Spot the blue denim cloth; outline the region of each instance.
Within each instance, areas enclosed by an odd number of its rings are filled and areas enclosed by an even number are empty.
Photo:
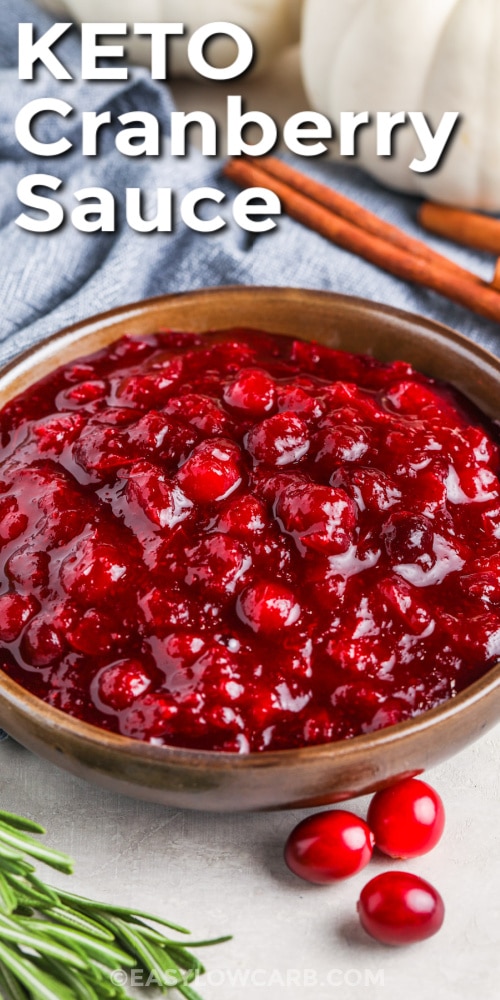
[[[236,189],[220,175],[221,162],[192,151],[186,158],[126,158],[115,150],[112,129],[105,130],[99,157],[85,158],[80,155],[79,110],[111,110],[113,118],[131,109],[151,111],[161,122],[166,135],[173,102],[165,84],[152,82],[146,69],[133,68],[127,83],[91,83],[79,81],[80,50],[76,28],[58,44],[58,54],[75,76],[73,84],[55,81],[45,70],[38,73],[36,82],[20,82],[17,73],[17,22],[34,21],[39,32],[48,29],[52,19],[27,0],[0,0],[0,364],[51,332],[103,310],[153,295],[221,284],[257,284],[329,289],[359,296],[418,312],[451,325],[496,352],[500,352],[500,330],[496,325],[471,314],[431,292],[400,281],[335,246],[283,215],[274,231],[254,238],[244,233],[233,223],[214,235],[196,234],[180,223],[172,234],[138,234],[124,224],[113,234],[81,234],[69,223],[53,234],[35,235],[22,230],[14,222],[21,209],[15,195],[18,180],[33,172],[48,172],[64,179],[67,205],[72,206],[71,192],[90,185],[107,187],[122,203],[127,185],[154,191],[158,187],[172,187],[179,200],[188,190],[208,184],[234,195]],[[389,192],[353,167],[297,158],[296,166],[311,173],[418,237],[422,235],[415,222],[416,199]],[[60,157],[44,160],[27,154],[14,135],[14,117],[27,102],[42,96],[59,96],[75,106],[75,113],[64,122],[64,132],[74,143],[74,150]],[[445,244],[443,252],[489,279],[492,274],[492,257]],[[44,140],[59,138],[62,128],[55,116],[44,116],[39,122],[37,135]],[[439,240],[429,241],[442,250]]]

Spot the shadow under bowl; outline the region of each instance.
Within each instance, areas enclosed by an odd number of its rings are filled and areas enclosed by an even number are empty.
[[[0,725],[25,747],[74,774],[112,790],[170,806],[219,811],[267,809],[319,805],[374,791],[399,777],[415,775],[462,749],[496,723],[500,713],[500,663],[453,699],[400,724],[345,741],[304,748],[241,755],[155,746],[106,732],[47,705],[0,672]],[[493,420],[500,415],[500,361],[476,344],[452,330],[424,318],[359,299],[324,292],[264,287],[223,287],[162,297],[117,309],[75,325],[45,340],[4,368],[0,376],[0,406],[57,366],[103,347],[124,334],[143,334],[166,328],[199,332],[245,326],[319,341],[334,348],[371,354],[381,360],[405,360],[432,377],[444,378],[459,389]]]

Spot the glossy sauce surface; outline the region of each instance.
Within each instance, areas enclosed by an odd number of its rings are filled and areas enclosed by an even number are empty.
[[[237,329],[200,335],[163,332],[142,338],[125,338],[95,355],[67,364],[10,402],[1,413],[0,490],[0,664],[9,675],[52,705],[103,728],[155,743],[237,752],[262,751],[350,738],[400,721],[448,699],[485,672],[500,655],[500,489],[496,428],[447,386],[428,379],[403,362],[389,364],[283,337]]]

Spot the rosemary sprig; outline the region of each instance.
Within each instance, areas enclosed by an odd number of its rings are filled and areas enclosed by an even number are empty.
[[[52,887],[39,878],[28,856],[66,874],[72,874],[73,864],[71,858],[46,846],[33,836],[45,833],[45,829],[34,821],[0,810],[0,996],[6,1000],[131,1000],[123,984],[127,981],[127,970],[137,970],[144,975],[144,982],[165,993],[174,986],[187,1000],[202,1000],[190,984],[206,970],[200,960],[187,949],[182,941],[166,936],[164,928],[182,934],[190,934],[185,928],[141,911],[99,902]],[[197,947],[229,941],[229,936],[211,940],[192,942]]]

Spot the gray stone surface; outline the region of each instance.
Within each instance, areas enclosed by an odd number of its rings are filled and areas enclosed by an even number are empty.
[[[188,926],[198,937],[233,932],[234,941],[205,951],[209,973],[197,986],[206,1000],[302,1000],[303,996],[316,1000],[468,1000],[473,997],[490,1000],[498,997],[500,902],[500,781],[498,765],[500,734],[500,728],[426,775],[444,797],[448,823],[442,840],[433,852],[412,862],[392,862],[379,857],[357,877],[330,887],[312,887],[292,876],[282,861],[283,844],[291,828],[305,813],[301,811],[243,815],[219,815],[171,810],[109,794],[63,772],[8,741],[0,747],[0,807],[36,818],[48,828],[47,841],[75,857],[76,871],[70,882],[75,892],[149,909]],[[374,875],[391,867],[411,870],[434,883],[444,897],[447,913],[441,933],[428,941],[402,949],[385,948],[365,936],[356,920],[356,900],[363,885]],[[358,798],[350,806],[363,815],[367,801]],[[52,882],[65,882],[64,876],[54,876]]]

